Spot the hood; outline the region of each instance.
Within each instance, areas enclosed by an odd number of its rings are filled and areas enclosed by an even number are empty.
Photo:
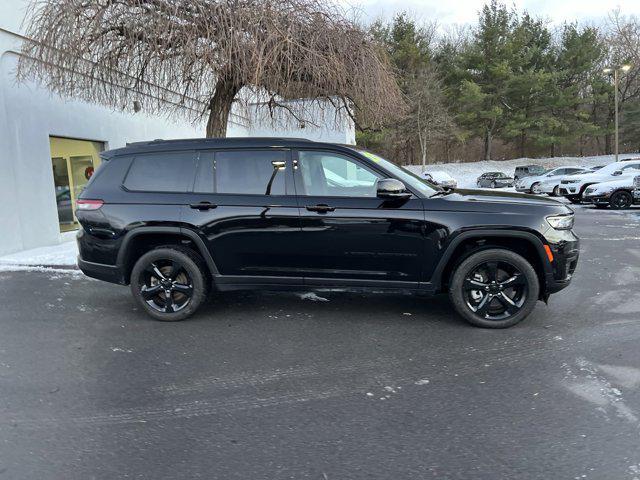
[[[452,209],[452,202],[456,202],[455,210],[482,212],[530,214],[534,212],[548,214],[564,214],[574,212],[567,205],[551,198],[509,192],[466,189],[457,189],[447,195],[434,197],[442,200],[442,204],[434,209]]]
[[[636,175],[623,175],[614,178],[616,179],[596,183],[591,186],[598,187],[611,187],[615,188],[622,187],[630,187],[630,188],[634,186],[634,179]]]
[[[551,198],[511,192],[469,189],[456,189],[449,197],[457,196],[456,200],[462,200],[472,202],[491,202],[538,205],[563,205],[562,203]]]

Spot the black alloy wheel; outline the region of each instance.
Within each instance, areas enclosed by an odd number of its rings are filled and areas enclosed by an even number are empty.
[[[610,204],[611,208],[616,209],[626,209],[630,208],[633,203],[633,197],[629,192],[625,191],[618,191],[613,194],[610,198]]]
[[[526,259],[512,251],[500,249],[489,249],[475,253],[462,262],[453,275],[450,287],[450,296],[456,309],[466,320],[477,326],[493,328],[502,328],[514,325],[526,317],[534,307],[539,295],[539,282],[535,271],[532,266]]]
[[[193,295],[193,283],[183,265],[176,261],[168,259],[166,260],[161,259],[157,261],[149,263],[145,269],[142,276],[141,295],[149,306],[157,311],[167,313],[172,313],[180,311],[188,305]]]
[[[133,295],[146,312],[158,320],[169,321],[176,321],[185,319],[194,313],[206,297],[208,289],[207,273],[204,263],[199,255],[190,249],[178,246],[169,246],[155,249],[143,255],[136,263],[131,274],[131,288]]]

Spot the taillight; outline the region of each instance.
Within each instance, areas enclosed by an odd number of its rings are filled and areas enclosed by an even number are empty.
[[[102,207],[104,203],[102,200],[96,200],[80,199],[76,201],[76,210],[96,210]]]

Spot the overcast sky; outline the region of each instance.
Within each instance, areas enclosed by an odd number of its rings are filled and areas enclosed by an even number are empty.
[[[359,7],[370,21],[380,17],[387,18],[398,12],[407,11],[423,21],[431,21],[436,20],[441,25],[475,23],[479,11],[485,2],[481,0],[340,0],[344,5]],[[640,0],[516,0],[505,2],[509,5],[515,5],[519,11],[526,10],[535,15],[540,16],[548,20],[553,24],[558,24],[564,21],[584,23],[590,23],[600,20],[618,7],[623,14],[631,14],[640,15]]]

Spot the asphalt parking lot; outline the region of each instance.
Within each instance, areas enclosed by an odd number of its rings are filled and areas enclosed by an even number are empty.
[[[494,331],[472,328],[455,315],[446,297],[429,299],[415,297],[321,293],[318,297],[291,294],[232,293],[215,298],[192,320],[175,324],[155,322],[136,309],[127,288],[90,280],[74,272],[0,272],[0,479],[111,479],[115,478],[298,479],[630,479],[640,477],[640,210],[617,212],[578,207],[576,229],[582,240],[582,257],[572,285],[545,305],[540,302],[528,320],[512,329]]]

